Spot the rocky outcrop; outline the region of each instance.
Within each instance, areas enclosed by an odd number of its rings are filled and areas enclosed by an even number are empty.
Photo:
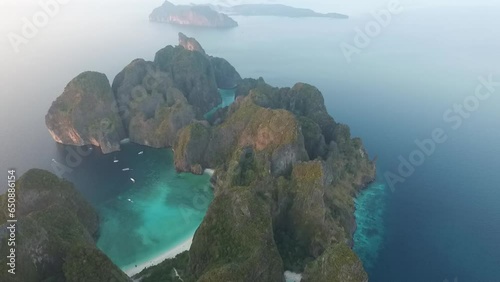
[[[222,58],[214,57],[210,57],[211,64],[214,69],[216,80],[218,87],[222,89],[232,89],[236,87],[241,82],[242,78],[233,66],[226,60]]]
[[[173,85],[183,93],[189,103],[196,109],[198,116],[202,115],[221,103],[221,98],[218,92],[214,70],[210,62],[207,57],[199,52],[195,52],[187,50],[180,46],[175,47],[167,46],[156,53],[154,62],[160,71],[168,73],[172,80]]]
[[[226,60],[222,58],[214,57],[207,55],[207,57],[210,61],[214,70],[216,81],[218,88],[225,89],[230,89],[234,88],[242,81],[241,77],[234,67]],[[182,33],[179,33],[179,45],[190,51],[196,51],[206,55],[204,50],[201,45],[196,39],[188,37]]]
[[[321,264],[325,256],[337,256],[336,251],[329,251],[332,246],[343,245],[357,259],[349,248],[354,228],[354,197],[360,189],[373,180],[375,175],[375,165],[367,156],[359,139],[351,138],[348,126],[336,123],[327,113],[321,93],[311,85],[300,83],[291,88],[275,88],[268,85],[262,80],[244,80],[242,87],[250,89],[246,95],[240,95],[235,103],[229,107],[222,123],[212,126],[206,123],[195,123],[181,130],[175,149],[175,165],[178,170],[194,172],[192,167],[217,168],[213,181],[215,198],[201,226],[195,235],[186,272],[194,273],[193,281],[203,278],[228,281],[280,281],[272,276],[286,269],[302,273],[310,261],[317,262],[307,270],[311,277],[320,277],[327,270],[346,277],[336,269],[328,269],[328,264]],[[269,211],[273,235],[272,244],[262,237],[258,240],[244,237],[251,234],[248,227],[255,228],[245,215],[257,217],[260,223],[268,221],[255,213],[242,199],[249,199],[253,202],[263,201],[259,210]],[[256,251],[261,257],[272,260],[262,265],[243,250],[249,246],[260,251],[266,245],[267,252]],[[347,266],[353,269],[354,282],[359,273],[364,274],[363,268]],[[265,236],[270,228],[267,224],[259,228],[259,236]],[[229,232],[223,225],[227,223],[240,232]],[[232,252],[242,254],[226,261]],[[279,260],[273,259],[276,248],[279,254]],[[266,273],[261,277],[254,277],[254,273]],[[241,263],[229,263],[240,259]],[[249,280],[239,277],[252,277]],[[206,245],[215,246],[207,249]]]
[[[359,258],[355,254],[349,247],[343,244],[335,244],[325,251],[324,254],[307,266],[303,275],[302,282],[368,282],[368,277]]]
[[[238,150],[248,148],[261,157],[267,168],[265,173],[269,172],[279,176],[291,170],[293,162],[306,159],[308,155],[303,148],[303,138],[299,130],[299,123],[290,112],[282,110],[273,110],[257,106],[253,100],[255,96],[251,95],[234,103],[230,109],[232,113],[225,122],[213,128],[206,124],[194,124],[182,130],[179,134],[179,138],[174,148],[175,152],[175,166],[180,171],[191,171],[191,167],[198,164],[205,168],[210,167],[217,167],[223,164]]]
[[[175,87],[171,73],[160,71],[156,65],[152,62],[147,62],[141,59],[137,59],[128,65],[123,71],[118,74],[113,83],[113,88],[118,104],[120,115],[126,127],[130,140],[135,143],[157,148],[168,147],[172,146],[176,139],[177,131],[189,124],[195,119],[195,110],[188,102],[186,98],[180,90]]]
[[[162,6],[155,9],[153,11],[149,17],[151,21],[168,23],[178,25],[205,27],[220,28],[230,28],[238,26],[237,22],[225,14],[217,12],[207,5],[175,5],[166,0]]]
[[[157,148],[172,147],[177,139],[177,134],[179,130],[199,119],[222,102],[218,88],[232,87],[242,79],[230,64],[223,59],[208,56],[197,41],[179,33],[179,47],[168,46],[157,52],[154,62],[137,59],[133,61],[116,76],[111,89],[105,75],[93,72],[84,72],[70,82],[63,93],[53,104],[46,117],[46,124],[55,141],[65,144],[81,146],[90,144],[100,147],[103,153],[109,153],[120,149],[119,141],[127,137],[135,143]]]
[[[201,53],[206,55],[205,51],[201,45],[196,39],[191,37],[187,37],[186,35],[181,32],[179,34],[179,45],[183,47],[187,50],[192,51],[197,51]]]
[[[108,80],[104,74],[93,72],[84,72],[72,80],[66,87],[62,95],[58,97],[49,110],[45,118],[46,124],[50,133],[55,141],[63,144],[80,146],[87,145],[92,145],[100,147],[104,154],[119,150],[119,141],[125,137],[125,133],[122,122],[117,112],[111,110],[115,103],[114,96]]]
[[[211,205],[201,225],[196,232],[194,240],[190,250],[190,260],[189,265],[190,273],[200,281],[283,281],[283,264],[273,237],[273,231],[270,206],[265,200],[258,197],[249,189],[245,187],[231,187],[218,196]]]
[[[97,235],[99,226],[97,214],[89,203],[76,191],[71,183],[60,179],[46,171],[33,169],[25,173],[17,183],[17,209],[16,251],[17,263],[15,276],[7,272],[7,259],[4,255],[0,259],[1,266],[0,281],[20,281],[24,282],[37,281],[129,281],[128,277],[110,261],[108,257],[96,248],[94,239]],[[5,255],[10,247],[7,243],[7,204],[6,194],[2,194],[0,198],[0,252]]]

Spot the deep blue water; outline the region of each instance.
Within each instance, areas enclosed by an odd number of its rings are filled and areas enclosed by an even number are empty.
[[[339,48],[340,42],[352,42],[355,28],[363,28],[371,17],[354,17],[347,21],[314,19],[238,18],[241,27],[231,30],[212,30],[181,28],[147,22],[147,15],[153,7],[127,5],[120,13],[111,13],[98,7],[88,7],[75,2],[28,46],[23,53],[2,58],[2,63],[11,67],[1,70],[3,92],[8,93],[1,104],[0,121],[4,143],[0,150],[6,161],[1,162],[1,168],[16,167],[20,173],[30,167],[52,169],[50,159],[60,157],[60,146],[55,145],[46,131],[43,118],[50,104],[62,91],[66,83],[81,71],[94,70],[106,73],[111,80],[132,59],[139,57],[151,60],[157,50],[168,44],[176,44],[178,30],[197,38],[209,54],[224,57],[232,63],[243,77],[262,77],[275,86],[290,86],[299,81],[314,84],[323,92],[328,110],[337,121],[349,124],[353,135],[361,137],[371,156],[378,156],[378,180],[357,199],[359,229],[355,236],[355,247],[369,273],[370,281],[454,281],[500,281],[500,186],[496,179],[500,166],[500,88],[455,130],[442,118],[445,112],[474,93],[479,76],[493,75],[494,81],[500,81],[500,7],[444,7],[409,9],[394,17],[390,25],[348,64]],[[131,187],[127,179],[108,178],[113,175],[108,157],[92,156],[65,178],[74,179],[78,187],[91,201],[100,202],[112,199]],[[448,137],[404,183],[398,184],[394,192],[387,188],[384,173],[397,170],[400,155],[406,158],[416,149],[415,140],[428,139],[436,128],[442,128]],[[29,113],[14,116],[13,105],[26,105],[30,107]],[[1,44],[1,54],[10,54],[11,50]],[[74,28],[71,24],[79,21],[88,23]],[[87,17],[105,12],[103,17]],[[26,83],[26,78],[37,83]],[[111,179],[101,185],[103,179]]]

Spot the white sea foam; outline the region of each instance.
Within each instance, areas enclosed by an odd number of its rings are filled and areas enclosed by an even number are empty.
[[[289,271],[285,271],[284,275],[285,277],[286,282],[300,282],[302,278],[302,275],[300,274]]]
[[[204,173],[208,174],[209,176],[213,176],[213,175],[215,171],[214,169],[205,169]]]

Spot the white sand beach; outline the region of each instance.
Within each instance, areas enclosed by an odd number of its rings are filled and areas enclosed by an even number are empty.
[[[152,266],[156,265],[162,262],[166,259],[173,258],[178,254],[183,252],[189,250],[192,243],[193,237],[190,237],[189,239],[172,248],[158,256],[144,263],[134,266],[123,269],[122,270],[130,277],[140,272],[146,268]]]

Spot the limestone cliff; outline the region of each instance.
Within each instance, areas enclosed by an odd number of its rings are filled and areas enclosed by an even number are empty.
[[[53,104],[46,117],[46,124],[55,141],[65,144],[81,146],[90,144],[100,147],[104,153],[109,153],[120,149],[119,141],[127,137],[135,143],[157,148],[170,147],[174,145],[179,130],[190,124],[196,119],[203,119],[203,115],[219,105],[222,101],[217,89],[233,87],[242,79],[235,69],[224,59],[208,56],[197,41],[179,33],[179,47],[168,46],[157,52],[154,62],[137,59],[133,61],[116,76],[111,89],[105,75],[93,72],[84,72],[70,82],[63,93]]]
[[[52,105],[45,118],[46,124],[50,133],[55,141],[63,144],[80,146],[87,145],[92,145],[100,147],[104,154],[119,150],[119,141],[126,137],[122,122],[117,112],[111,110],[115,102],[113,93],[108,80],[104,74],[93,72],[84,72],[76,77],[68,84],[63,92]]]
[[[169,147],[173,145],[176,139],[176,135],[178,130],[191,123],[195,117],[195,110],[188,102],[181,91],[175,87],[171,73],[160,71],[158,67],[152,62],[147,62],[141,59],[137,59],[132,62],[121,72],[116,77],[113,83],[113,88],[116,98],[120,115],[126,127],[129,137],[132,142],[156,148]]]
[[[207,57],[210,61],[214,70],[217,86],[222,89],[230,89],[234,88],[242,81],[241,77],[234,67],[226,60],[222,58],[214,57],[207,55]],[[188,37],[182,33],[179,33],[179,45],[190,51],[196,51],[202,54],[206,55],[206,54],[205,51],[199,42],[194,38]]]
[[[175,5],[168,1],[165,1],[163,5],[153,10],[153,11],[149,17],[151,21],[168,23],[178,25],[219,28],[230,28],[238,26],[237,22],[225,14],[217,12],[207,5]]]
[[[66,181],[59,179],[54,175],[46,171],[33,169],[25,173],[16,184],[17,190],[17,214],[16,247],[17,263],[15,276],[7,272],[7,259],[3,254],[0,260],[0,281],[13,281],[32,282],[41,281],[129,281],[128,277],[110,261],[108,257],[96,248],[94,239],[98,234],[99,223],[97,214],[91,206],[74,188],[72,184]],[[0,198],[0,253],[6,254],[8,249],[6,226],[7,199],[4,193]]]
[[[241,95],[227,111],[222,123],[213,127],[206,123],[195,123],[181,130],[175,149],[175,165],[178,170],[195,172],[193,168],[217,168],[213,179],[215,198],[208,211],[205,219],[195,235],[185,273],[193,273],[193,281],[281,281],[284,269],[302,272],[307,268],[309,277],[319,277],[327,271],[343,278],[348,272],[354,279],[345,281],[362,281],[366,274],[359,264],[351,267],[350,256],[357,257],[349,250],[355,225],[353,199],[359,190],[373,180],[375,175],[375,165],[367,156],[359,139],[351,138],[348,126],[335,122],[327,113],[321,93],[313,86],[300,83],[291,88],[275,88],[268,85],[262,80],[245,80],[241,87],[249,89],[247,95]],[[338,269],[323,263],[324,259],[333,260],[345,273],[337,273]],[[264,264],[252,259],[255,254],[266,260]],[[271,227],[273,240],[265,239]],[[247,201],[260,206],[256,211]],[[350,252],[336,253],[346,248]],[[260,223],[260,227],[255,226],[254,220]],[[342,246],[331,251],[332,246]],[[277,249],[279,258],[275,256]],[[254,276],[259,273],[264,276]]]

